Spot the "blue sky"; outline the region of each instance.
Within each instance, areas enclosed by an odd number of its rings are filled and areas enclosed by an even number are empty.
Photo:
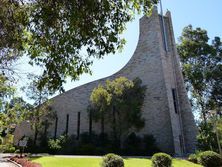
[[[171,11],[173,23],[174,30],[176,41],[178,41],[178,37],[181,35],[182,29],[186,26],[190,24],[194,27],[200,27],[207,30],[210,38],[217,36],[222,37],[222,0],[162,0],[164,14],[167,9]],[[137,44],[139,33],[139,18],[142,16],[136,16],[135,20],[127,24],[127,28],[123,35],[127,42],[127,43],[121,53],[119,51],[114,55],[108,55],[103,59],[95,60],[93,65],[91,69],[93,73],[91,76],[86,74],[82,75],[78,81],[74,81],[72,82],[68,79],[65,85],[65,90],[68,90],[91,81],[95,80],[111,75],[121,69],[129,60],[133,54]],[[29,71],[28,66],[23,66],[24,71]],[[19,82],[18,87],[25,84],[23,82]]]

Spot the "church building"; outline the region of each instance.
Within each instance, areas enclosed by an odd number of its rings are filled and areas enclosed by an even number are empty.
[[[140,19],[140,28],[139,39],[136,50],[128,63],[118,72],[108,77],[88,83],[70,90],[53,98],[52,101],[52,108],[56,111],[57,117],[49,129],[50,135],[53,137],[57,137],[65,133],[68,135],[76,135],[77,137],[84,132],[89,132],[89,128],[90,122],[87,110],[92,90],[100,84],[104,84],[107,79],[111,80],[122,76],[132,80],[138,77],[142,80],[142,84],[146,85],[147,89],[145,95],[144,103],[142,109],[142,116],[145,120],[145,127],[139,131],[137,135],[152,134],[156,140],[157,145],[162,151],[178,155],[182,155],[186,153],[190,153],[195,151],[197,129],[194,121],[194,117],[191,111],[191,106],[189,102],[181,70],[179,57],[177,53],[171,17],[169,10],[165,15],[159,15],[157,9],[155,7],[151,16],[145,16]],[[97,133],[100,133],[100,129],[96,124],[92,124],[92,130]]]

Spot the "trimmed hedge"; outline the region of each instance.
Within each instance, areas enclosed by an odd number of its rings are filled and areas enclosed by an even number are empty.
[[[152,158],[152,166],[155,167],[171,167],[172,165],[172,157],[169,155],[165,153],[157,153],[153,155]]]
[[[205,167],[221,167],[222,165],[222,159],[221,155],[217,154],[216,152],[210,151],[206,151],[199,154],[199,163]]]
[[[122,157],[115,154],[109,153],[111,154],[108,154],[103,157],[103,161],[102,162],[101,167],[124,167],[124,162]]]

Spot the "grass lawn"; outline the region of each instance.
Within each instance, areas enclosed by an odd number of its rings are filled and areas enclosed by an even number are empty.
[[[38,158],[33,158],[32,161],[39,163],[44,167],[99,167],[101,162],[101,158],[73,158],[67,157],[69,158],[59,157],[42,157]],[[151,167],[151,161],[150,159],[136,158],[127,158],[129,159],[124,159],[125,163],[125,167]],[[202,167],[199,165],[197,165],[185,160],[175,159],[173,161],[173,167]]]

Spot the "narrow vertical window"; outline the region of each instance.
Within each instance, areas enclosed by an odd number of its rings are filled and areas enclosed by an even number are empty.
[[[178,113],[178,109],[177,102],[176,90],[174,89],[172,89],[173,102],[174,104],[175,113]]]
[[[182,137],[182,135],[179,135],[180,146],[183,153],[185,152],[183,145],[184,145]]]
[[[57,135],[57,127],[58,121],[58,117],[56,117],[55,120],[55,128],[54,135],[54,139],[56,139]]]
[[[79,139],[80,133],[80,112],[78,112],[78,116],[77,127],[77,139]]]
[[[92,111],[90,109],[89,114],[89,134],[91,137],[92,131]]]
[[[68,130],[69,126],[68,128],[69,124],[69,114],[67,114],[66,119],[66,129],[65,134],[68,135]]]

